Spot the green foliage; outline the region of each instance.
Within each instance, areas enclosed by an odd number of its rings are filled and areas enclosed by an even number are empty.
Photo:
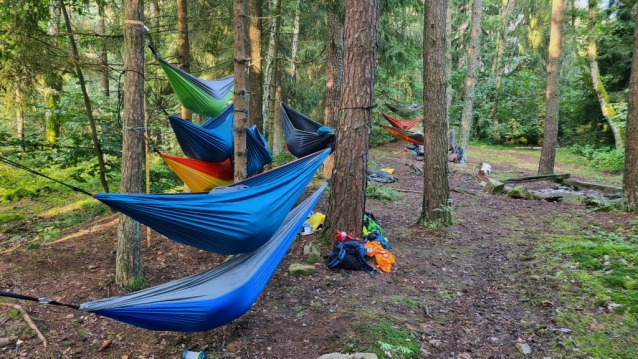
[[[146,277],[142,275],[141,277],[136,278],[132,284],[127,286],[123,286],[123,289],[129,292],[132,292],[147,288],[148,286],[147,282]]]
[[[617,172],[622,172],[624,167],[625,155],[625,151],[623,151],[596,148],[591,145],[574,145],[569,149],[573,153],[585,157],[588,161],[588,166],[590,167],[599,169],[604,171]]]
[[[354,331],[363,335],[362,341],[355,343],[361,350],[369,351],[375,353],[381,358],[388,358],[397,357],[406,359],[419,357],[420,349],[417,338],[413,338],[411,334],[405,329],[397,327],[393,323],[376,318],[368,323],[355,325],[353,329]],[[390,352],[389,356],[386,352]]]
[[[396,201],[401,198],[400,193],[392,188],[382,185],[384,184],[373,183],[369,183],[366,189],[366,196],[370,198],[375,198],[380,200],[384,202],[391,202]]]

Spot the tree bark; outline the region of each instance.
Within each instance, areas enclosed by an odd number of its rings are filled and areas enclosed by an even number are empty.
[[[609,102],[609,98],[601,78],[597,61],[597,48],[595,35],[596,19],[596,15],[598,4],[598,0],[589,0],[588,8],[589,12],[588,31],[588,38],[587,51],[589,64],[593,87],[598,99],[602,113],[605,119],[613,132],[616,150],[622,150],[624,146],[620,128],[617,123],[611,118],[617,114],[613,107]]]
[[[159,19],[160,14],[158,0],[152,0],[149,5],[149,16],[148,23],[150,23],[151,28],[157,28],[160,23]],[[162,122],[169,122],[164,118],[158,121],[151,129],[151,135],[156,146],[157,145],[161,145],[163,141],[162,134]]]
[[[622,205],[624,210],[628,212],[638,213],[638,12],[636,15],[636,25],[634,35],[634,41],[633,56],[630,80],[629,89],[628,111],[626,122],[626,134],[625,163],[623,177],[623,190]]]
[[[45,96],[46,103],[45,105],[46,109],[45,116],[46,121],[45,140],[48,145],[56,145],[59,137],[61,124],[59,110],[58,106],[62,89],[62,78],[56,73],[47,74],[45,81],[46,87],[47,85]]]
[[[108,97],[110,96],[109,81],[109,74],[108,57],[106,45],[106,39],[101,39],[101,48],[99,54],[98,53],[100,63],[102,67],[100,75],[100,87],[104,96]],[[97,0],[98,14],[96,20],[96,31],[97,35],[106,35],[106,30],[104,8],[104,0]]]
[[[545,125],[543,139],[543,143],[538,173],[541,174],[553,174],[554,170],[555,157],[557,144],[559,113],[559,92],[560,94],[559,82],[562,58],[562,30],[564,7],[563,0],[552,0],[552,14],[547,75],[546,108]]]
[[[291,77],[291,81],[294,83],[296,80],[296,63],[295,63],[297,55],[299,34],[300,28],[300,6],[301,0],[297,0],[296,4],[294,21],[293,24],[293,36],[292,41],[290,73]]]
[[[470,37],[470,41],[467,54],[467,74],[465,84],[464,106],[462,111],[460,145],[464,150],[464,158],[467,159],[469,151],[468,145],[471,132],[473,112],[473,105],[475,92],[476,76],[476,70],[478,66],[479,58],[481,28],[482,6],[482,0],[474,0],[472,8],[472,21]]]
[[[274,62],[278,54],[277,48],[278,46],[279,31],[281,20],[281,0],[273,0],[274,2],[271,7],[270,16],[271,14],[271,23],[269,43],[267,55],[266,59],[264,88],[263,99],[263,113],[268,115],[271,98]],[[273,118],[268,118],[265,122],[272,122]],[[270,128],[269,124],[268,128]]]
[[[16,121],[17,135],[18,139],[21,143],[21,147],[23,147],[24,137],[24,121],[22,99],[22,95],[20,89],[20,82],[18,77],[15,83],[15,105]]]
[[[263,120],[263,107],[262,103],[263,99],[262,74],[261,41],[262,34],[260,17],[262,16],[262,0],[249,0],[250,16],[249,32],[251,61],[252,65],[249,70],[249,86],[250,90],[249,101],[249,107],[250,121],[251,125],[256,125],[262,134],[264,125]]]
[[[187,0],[177,0],[178,45],[179,67],[190,74],[191,69],[190,58],[190,49],[188,23]],[[186,120],[192,121],[192,114],[189,110],[182,106],[181,109],[181,117]]]
[[[365,194],[367,182],[367,167],[371,117],[373,102],[376,60],[378,51],[378,34],[379,0],[346,0],[345,9],[343,76],[340,111],[338,117],[337,135],[339,144],[336,150],[336,173],[332,181],[328,212],[328,223],[325,230],[329,234],[336,230],[342,230],[358,237],[361,237],[366,198]],[[346,137],[348,141],[340,141]]]
[[[451,223],[451,212],[448,208],[449,191],[447,159],[446,155],[448,146],[446,119],[446,52],[446,23],[447,1],[435,0],[424,0],[424,27],[423,44],[424,48],[423,67],[424,104],[428,104],[424,108],[424,156],[423,161],[424,169],[424,180],[423,203],[420,222],[426,224],[432,223],[446,225]]]
[[[276,62],[277,65],[275,78],[276,88],[275,86],[274,106],[272,107],[273,111],[273,119],[281,119],[281,108],[280,106],[282,98],[282,74],[283,70],[282,66],[282,62],[279,58]],[[275,155],[280,153],[284,151],[283,145],[285,141],[284,138],[284,134],[283,125],[282,121],[276,120],[273,121],[274,125],[273,135],[273,142],[271,143],[271,147]]]
[[[493,135],[496,140],[500,140],[500,136],[498,114],[499,95],[500,93],[501,82],[503,71],[502,66],[502,62],[506,38],[508,33],[509,17],[513,10],[514,6],[515,0],[503,0],[501,11],[500,28],[497,34],[496,46],[497,48],[497,53],[493,68],[493,73],[496,79],[494,103],[492,109],[493,131]]]
[[[120,188],[120,193],[142,193],[144,130],[144,30],[141,24],[144,20],[143,7],[143,0],[125,0],[124,46],[124,68],[128,70],[125,74],[124,89],[124,104],[122,146],[122,176]],[[142,272],[140,255],[141,227],[139,223],[120,213],[118,229],[115,282],[125,288],[138,289],[143,285],[144,278]]]
[[[324,126],[331,128],[335,128],[338,121],[338,114],[340,103],[340,96],[343,65],[343,26],[337,14],[333,10],[328,10],[327,17],[327,35],[326,60],[326,88],[324,118]],[[330,154],[323,164],[323,170],[324,178],[328,179],[332,176],[332,172],[334,168],[334,154]]]
[[[59,0],[60,6],[66,25],[67,33],[73,54],[72,62],[73,62],[81,89],[89,123],[93,145],[97,158],[100,171],[99,175],[101,184],[105,192],[109,192],[108,184],[105,175],[106,171],[103,153],[101,147],[97,134],[96,124],[93,115],[92,108],[86,87],[83,75],[79,62],[79,53],[72,31],[70,20],[65,6],[63,0]]]
[[[248,0],[233,0],[233,15],[234,61],[234,109],[235,113],[234,122],[234,178],[236,182],[243,180],[247,177],[247,159],[246,134],[249,123],[246,84],[246,78],[250,58],[248,58],[246,48],[248,36],[247,22],[248,6]]]
[[[449,128],[449,115],[452,102],[452,84],[448,81],[452,73],[452,46],[451,48],[452,40],[452,11],[450,7],[447,7],[446,14],[446,57],[445,66],[447,86],[446,87],[446,128]]]

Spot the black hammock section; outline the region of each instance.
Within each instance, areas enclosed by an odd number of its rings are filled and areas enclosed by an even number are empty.
[[[329,148],[333,151],[335,143],[335,131],[315,121],[283,102],[281,102],[281,117],[285,134],[286,144],[289,151],[295,156],[299,158]]]

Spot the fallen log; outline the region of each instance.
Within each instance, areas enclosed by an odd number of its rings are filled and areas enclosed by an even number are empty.
[[[542,175],[522,177],[506,179],[502,180],[503,183],[522,183],[529,182],[546,181],[551,180],[555,181],[568,179],[570,176],[570,174],[553,174],[549,175]]]
[[[604,192],[623,192],[621,187],[602,184],[593,183],[582,181],[571,179],[562,179],[564,180],[556,181],[564,185],[569,186],[576,190],[581,187],[589,188],[598,190]]]

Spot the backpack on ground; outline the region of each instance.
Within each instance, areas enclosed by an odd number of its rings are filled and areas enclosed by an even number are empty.
[[[463,148],[459,146],[456,146],[448,156],[448,161],[450,162],[461,163],[463,160]]]
[[[327,266],[333,270],[341,269],[348,270],[363,270],[367,272],[373,271],[375,269],[366,262],[365,258],[367,250],[362,241],[349,235],[345,234],[345,232],[337,232],[336,236],[337,240],[333,250],[328,257]]]

